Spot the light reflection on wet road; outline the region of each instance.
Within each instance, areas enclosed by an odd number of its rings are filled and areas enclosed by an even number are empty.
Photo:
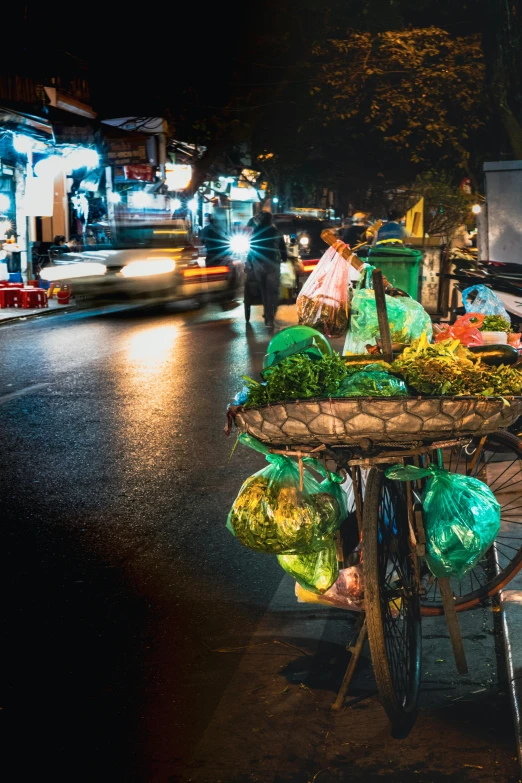
[[[57,772],[86,758],[85,779],[150,781],[152,758],[161,769],[177,756],[185,757],[203,728],[237,662],[223,656],[217,660],[208,650],[223,639],[244,643],[282,578],[276,563],[241,549],[224,528],[227,511],[244,478],[263,463],[259,456],[246,454],[229,463],[232,442],[223,436],[225,407],[241,386],[241,375],[259,370],[269,336],[260,322],[246,329],[240,309],[226,314],[218,307],[187,313],[177,307],[155,312],[130,312],[92,318],[84,314],[62,315],[2,328],[0,397],[43,384],[10,399],[2,407],[1,493],[7,542],[9,592],[15,599],[7,610],[7,664],[12,674],[3,705],[13,734],[35,731],[42,768],[52,762]],[[102,758],[107,777],[99,776]]]

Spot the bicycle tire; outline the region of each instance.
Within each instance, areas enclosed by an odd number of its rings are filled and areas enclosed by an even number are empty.
[[[511,544],[502,544],[503,536],[501,532],[490,549],[472,571],[461,580],[451,579],[455,600],[455,607],[457,612],[466,611],[480,605],[488,599],[498,594],[522,568],[522,492],[521,494],[520,535],[520,542],[513,548],[513,541],[518,540],[512,536],[506,536],[511,540]],[[505,430],[501,430],[488,436],[483,448],[483,453],[488,453],[488,443],[494,450],[504,448],[512,452],[520,461],[520,485],[522,490],[522,443],[518,437]],[[421,599],[421,615],[426,616],[439,616],[444,614],[444,609],[441,601],[437,600],[436,580],[434,580],[434,600]],[[483,564],[488,562],[497,564],[495,573],[481,585],[481,572],[487,573]],[[462,592],[462,583],[469,580],[471,587],[473,583],[473,577],[479,586],[472,590]],[[488,475],[480,475],[480,462],[476,471],[471,474],[484,480]],[[509,560],[505,554],[508,549],[512,550],[513,554]],[[491,488],[495,493],[495,482],[491,482]],[[506,520],[502,518],[502,502],[501,504],[501,519],[505,525]],[[513,520],[509,520],[509,525],[516,524]],[[515,486],[518,482],[510,482],[511,486]],[[502,558],[499,553],[499,549],[503,549]],[[499,502],[503,499],[499,496]]]
[[[386,479],[382,471],[373,467],[368,476],[363,513],[363,526],[362,545],[365,588],[365,611],[373,669],[381,701],[391,723],[392,735],[398,739],[405,738],[414,726],[417,713],[420,682],[421,648],[421,620],[414,560],[417,556],[410,546],[404,485]],[[394,584],[393,578],[396,573],[397,578]]]

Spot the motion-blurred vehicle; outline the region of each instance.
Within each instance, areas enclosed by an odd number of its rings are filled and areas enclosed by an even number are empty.
[[[335,221],[326,215],[317,217],[307,214],[307,210],[296,210],[296,212],[282,213],[274,213],[273,218],[274,223],[284,236],[288,246],[294,236],[299,249],[299,257],[296,264],[297,278],[297,287],[299,291],[302,286],[315,267],[322,256],[327,251],[327,246],[320,236],[322,231],[335,225]]]
[[[226,302],[234,299],[241,283],[242,262],[231,254],[218,266],[205,267],[205,260],[191,240],[190,230],[179,219],[148,222],[130,221],[102,234],[85,231],[91,242],[79,252],[69,252],[54,257],[52,264],[40,270],[42,279],[50,281],[70,281],[76,296],[92,300],[148,299],[162,301],[195,299],[201,302],[216,301]]]

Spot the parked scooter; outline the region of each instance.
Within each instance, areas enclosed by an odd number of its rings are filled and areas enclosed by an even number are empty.
[[[479,284],[485,285],[497,294],[511,318],[512,325],[515,331],[520,331],[522,327],[522,265],[518,264],[476,260],[470,263],[469,259],[463,257],[462,264],[457,253],[451,257],[456,269],[450,274],[445,274],[445,278],[454,281],[454,293]],[[457,304],[455,295],[451,308],[451,320],[453,321],[460,315],[464,314],[465,309]]]

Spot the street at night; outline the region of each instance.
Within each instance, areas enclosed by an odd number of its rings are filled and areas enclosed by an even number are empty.
[[[426,783],[522,783],[522,0],[262,0],[193,5],[29,0],[6,8],[0,72],[0,506],[3,597],[0,690],[1,783]]]
[[[244,479],[263,466],[264,458],[240,446],[230,456],[235,439],[223,433],[226,406],[240,387],[241,375],[258,373],[269,337],[259,315],[246,327],[241,308],[227,312],[217,305],[194,311],[172,305],[165,309],[54,315],[1,326],[2,516],[4,533],[3,722],[12,781],[36,779],[52,770],[53,780],[88,781],[238,783],[244,781],[396,781],[422,783],[518,780],[516,754],[498,615],[491,607],[467,612],[461,621],[471,675],[458,679],[443,618],[424,620],[421,712],[408,741],[393,740],[377,694],[367,649],[341,713],[329,709],[342,679],[353,634],[354,614],[296,602],[293,580],[282,572],[274,558],[244,549],[225,528],[228,511]],[[295,323],[295,307],[280,308],[279,325]]]

